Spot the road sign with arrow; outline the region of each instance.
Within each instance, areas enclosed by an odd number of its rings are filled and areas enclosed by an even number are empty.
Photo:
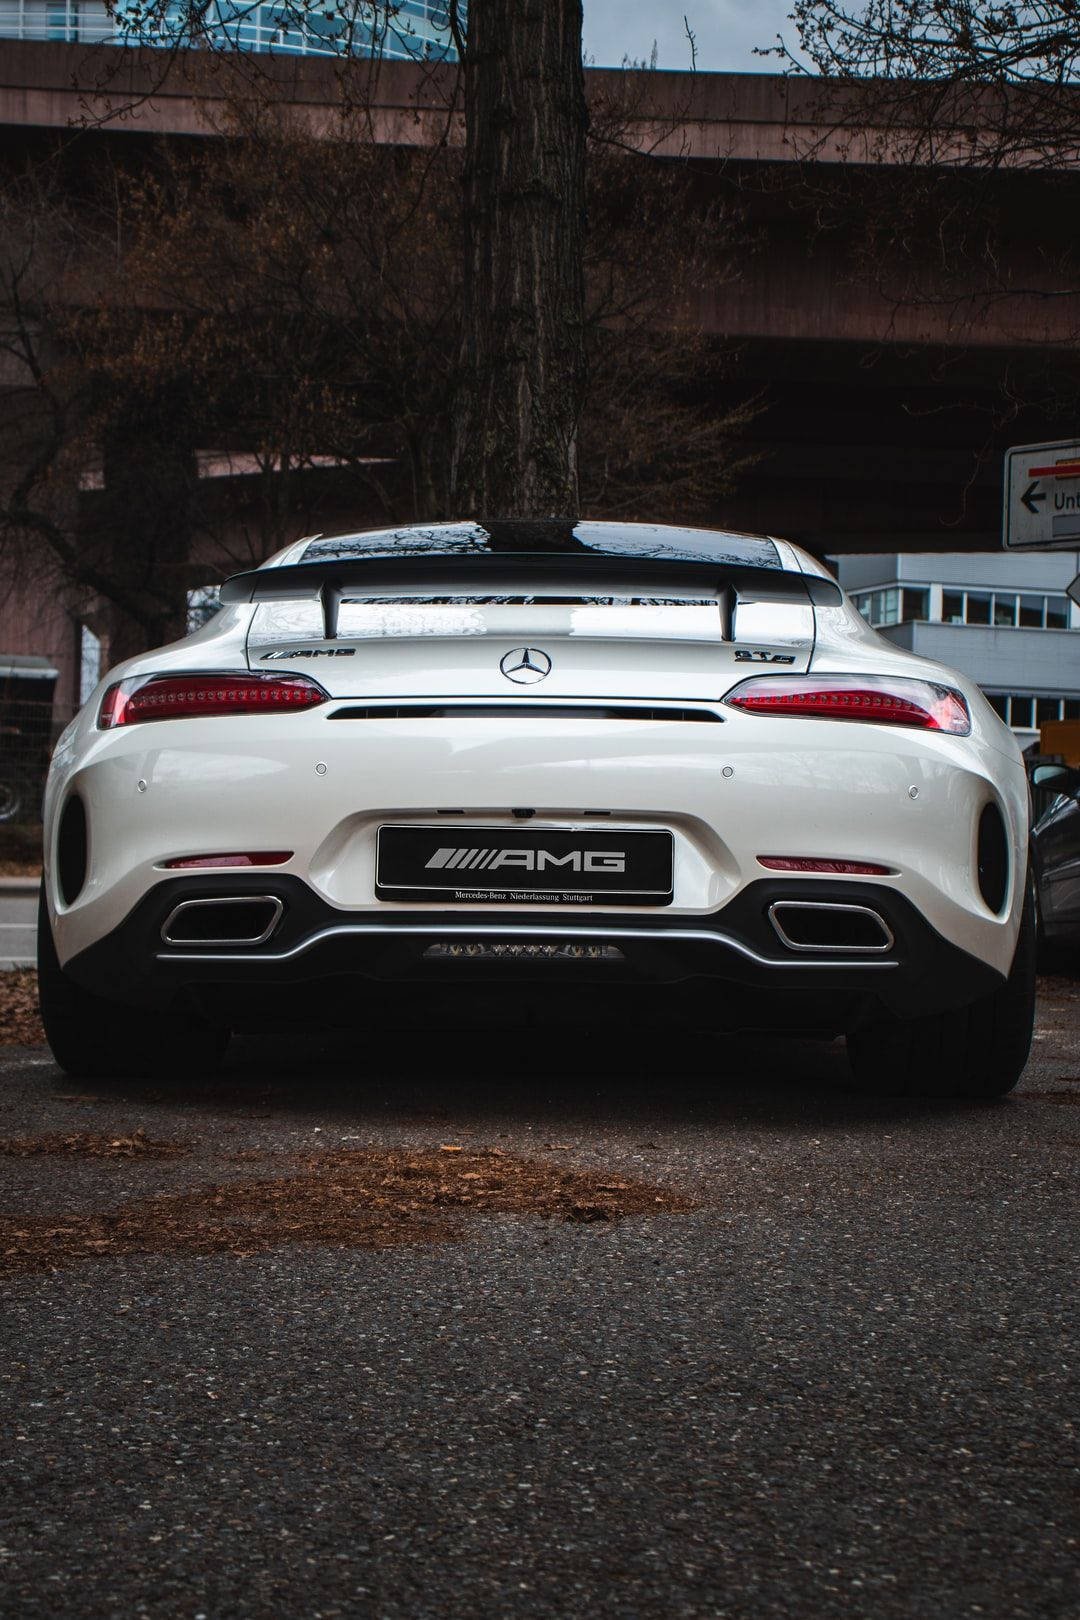
[[[1012,447],[1005,454],[1003,546],[1006,550],[1057,549],[1080,550],[1080,441],[1062,441],[1046,444]]]

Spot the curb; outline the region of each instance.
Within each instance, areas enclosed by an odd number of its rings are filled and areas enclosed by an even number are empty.
[[[37,892],[41,881],[39,877],[10,877],[0,876],[0,897],[7,896],[23,895]]]
[[[8,959],[0,959],[0,973],[36,968],[37,962],[28,958],[12,958]]]

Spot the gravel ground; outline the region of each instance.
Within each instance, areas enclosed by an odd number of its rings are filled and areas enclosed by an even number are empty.
[[[253,1254],[148,1251],[78,1260],[3,1281],[0,1329],[0,1610],[13,1616],[320,1617],[830,1617],[1076,1616],[1075,1152],[1080,1138],[1080,985],[1047,980],[1035,1058],[1016,1097],[992,1108],[862,1101],[844,1092],[840,1049],[743,1040],[675,1050],[670,1039],[400,1032],[375,1058],[357,1036],[240,1047],[222,1080],[163,1091],[82,1087],[62,1077],[39,1048],[0,1050],[0,1139],[24,1145],[2,1157],[4,1215],[57,1224],[167,1194],[293,1174],[325,1153],[498,1154],[612,1186],[659,1187],[681,1208],[580,1224],[558,1216],[455,1209],[452,1239],[380,1249],[290,1242]],[[48,1134],[53,1151],[28,1152],[24,1143]]]
[[[0,1048],[13,1044],[28,1045],[44,1043],[44,1034],[38,1012],[37,975],[34,970],[17,970],[0,972]]]

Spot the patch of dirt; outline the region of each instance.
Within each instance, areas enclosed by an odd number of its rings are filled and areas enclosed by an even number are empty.
[[[1080,998],[1080,980],[1073,976],[1065,974],[1043,974],[1037,978],[1037,991],[1038,999],[1043,1002],[1049,1001],[1074,1002]]]
[[[45,1035],[38,1016],[37,997],[37,973],[32,970],[15,970],[0,974],[0,1045],[32,1045],[45,1044]]]
[[[93,1257],[147,1254],[230,1252],[243,1257],[286,1245],[316,1244],[359,1250],[458,1241],[467,1236],[463,1217],[483,1213],[537,1215],[579,1223],[612,1222],[631,1215],[685,1212],[696,1206],[689,1200],[660,1187],[566,1169],[492,1150],[449,1156],[438,1151],[338,1151],[309,1158],[298,1173],[283,1177],[190,1189],[133,1202],[109,1213],[88,1215],[0,1217],[0,1272],[25,1273],[69,1266]]]
[[[0,877],[6,878],[19,877],[40,877],[42,869],[40,862],[13,860],[0,860]]]
[[[142,1130],[136,1130],[132,1135],[118,1136],[90,1132],[64,1133],[46,1133],[35,1137],[0,1139],[0,1156],[25,1157],[42,1155],[115,1159],[151,1158],[160,1159],[187,1156],[191,1150],[189,1144],[149,1139]]]

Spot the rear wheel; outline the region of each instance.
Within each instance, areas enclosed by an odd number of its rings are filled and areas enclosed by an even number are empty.
[[[1008,978],[998,990],[963,1008],[905,1021],[881,1022],[848,1034],[847,1043],[852,1073],[859,1089],[872,1095],[959,1097],[989,1101],[1004,1095],[1018,1083],[1027,1061],[1031,1043],[1035,1001],[1036,923],[1033,897],[1030,881],[1013,962]]]
[[[30,819],[33,808],[33,793],[29,782],[12,766],[0,766],[0,824],[14,823]]]
[[[57,958],[42,884],[39,899],[37,939],[39,1007],[46,1037],[57,1064],[71,1076],[96,1079],[160,1076],[197,1078],[218,1067],[228,1039],[227,1031],[179,1013],[133,1007],[93,994],[65,974]]]

